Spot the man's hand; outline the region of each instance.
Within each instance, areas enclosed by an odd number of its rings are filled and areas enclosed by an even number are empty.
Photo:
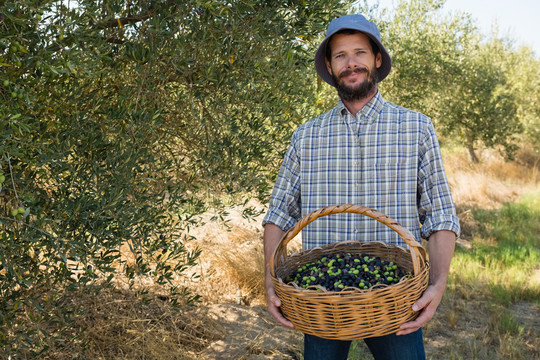
[[[429,285],[419,300],[414,303],[412,307],[413,311],[421,311],[420,315],[413,321],[405,323],[400,326],[401,330],[396,333],[396,335],[405,335],[416,331],[433,318],[434,314],[442,299],[444,292],[444,288],[440,290],[433,285]]]
[[[264,244],[265,266],[265,278],[266,298],[270,314],[281,324],[287,327],[293,327],[292,323],[284,317],[279,308],[281,303],[275,292],[270,273],[270,264],[269,264],[271,256],[284,233],[286,233],[273,223],[267,223],[264,227]]]
[[[430,274],[429,284],[422,296],[412,306],[413,311],[422,311],[417,319],[401,325],[401,330],[396,333],[396,335],[405,335],[417,330],[432,319],[442,299],[445,289],[452,256],[454,251],[455,243],[455,235],[452,231],[442,230],[433,233],[429,238]]]
[[[276,295],[273,286],[267,288],[266,294],[268,307],[268,310],[273,317],[281,324],[287,327],[293,327],[293,324],[283,316],[279,308],[282,305],[279,299]]]

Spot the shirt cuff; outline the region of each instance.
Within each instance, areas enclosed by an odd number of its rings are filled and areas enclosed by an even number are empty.
[[[263,226],[268,223],[274,224],[284,231],[288,230],[296,224],[298,220],[277,208],[273,208],[268,211],[263,220],[262,224]]]
[[[456,235],[456,239],[460,237],[460,230],[459,218],[455,215],[449,215],[436,216],[436,218],[426,219],[421,228],[421,237],[427,240],[432,233],[437,231],[444,230],[448,230],[454,232]]]

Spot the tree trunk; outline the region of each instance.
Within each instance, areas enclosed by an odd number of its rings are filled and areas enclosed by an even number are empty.
[[[479,163],[479,160],[475,153],[474,148],[474,141],[471,137],[467,136],[467,148],[469,153],[470,159],[474,164]]]

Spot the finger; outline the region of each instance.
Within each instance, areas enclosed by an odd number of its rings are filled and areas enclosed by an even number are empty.
[[[287,327],[292,328],[294,327],[294,324],[284,317],[281,313],[282,312],[277,311],[276,313],[272,314],[277,321],[281,324]]]
[[[415,328],[410,328],[405,330],[401,330],[396,333],[396,335],[400,336],[402,335],[406,335],[416,331],[421,328],[419,327],[413,327]]]
[[[395,334],[397,335],[405,335],[415,331],[422,327],[424,323],[425,323],[421,317],[420,317],[415,320],[410,322],[405,323],[400,326],[400,330]]]
[[[279,309],[279,307],[275,306],[272,302],[268,304],[268,309],[271,315],[281,324],[287,327],[291,327],[292,328],[294,326],[293,323],[286,319],[283,315]]]
[[[425,308],[432,300],[432,296],[426,291],[412,306],[412,310],[415,311],[420,311],[420,310]]]
[[[400,327],[401,330],[396,333],[396,335],[404,335],[415,331],[422,327],[426,323],[431,320],[434,314],[434,310],[429,308],[429,305],[420,314],[418,318],[413,321],[402,324]]]
[[[413,329],[417,329],[423,326],[424,322],[425,323],[422,318],[421,319],[420,317],[415,320],[410,322],[405,323],[400,326],[400,329],[405,330]]]
[[[279,298],[275,295],[270,297],[270,300],[276,307],[280,307],[281,306],[281,302]]]

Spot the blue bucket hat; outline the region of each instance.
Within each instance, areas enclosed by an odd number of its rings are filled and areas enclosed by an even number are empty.
[[[359,14],[350,14],[333,20],[329,25],[327,30],[326,37],[319,47],[315,55],[315,67],[320,77],[329,84],[335,87],[336,85],[330,73],[329,73],[325,62],[327,45],[333,35],[339,31],[345,29],[357,30],[363,33],[373,40],[373,42],[377,45],[382,56],[382,64],[377,70],[379,82],[386,78],[391,69],[391,59],[388,53],[380,41],[380,33],[376,24],[367,20],[365,17]]]

